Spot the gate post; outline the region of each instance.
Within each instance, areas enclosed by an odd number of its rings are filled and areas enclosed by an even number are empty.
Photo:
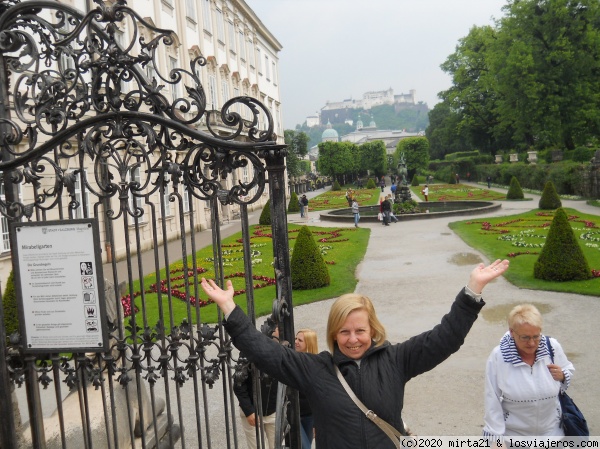
[[[285,150],[269,150],[265,157],[269,183],[271,215],[271,226],[275,266],[279,271],[277,277],[277,298],[284,299],[287,305],[287,310],[283,317],[283,335],[283,339],[293,345],[295,340],[291,277],[291,267],[290,263],[286,203],[285,160]],[[299,400],[298,393],[295,389],[290,398],[291,405],[290,414],[290,449],[301,449]]]

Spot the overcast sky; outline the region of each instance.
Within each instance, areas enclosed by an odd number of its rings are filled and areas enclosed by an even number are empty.
[[[395,94],[407,93],[412,89],[416,89],[416,101],[426,102],[431,110],[438,101],[437,93],[450,87],[450,79],[439,67],[454,51],[459,39],[466,36],[473,25],[491,25],[502,16],[501,8],[507,0],[245,0],[283,46],[279,56],[279,77],[284,125],[285,129],[291,129],[305,121],[306,116],[314,115],[327,103],[352,98],[361,100],[363,92],[393,89]]]

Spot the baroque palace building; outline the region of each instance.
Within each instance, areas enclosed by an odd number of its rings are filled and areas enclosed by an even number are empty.
[[[175,34],[176,44],[158,55],[158,66],[163,74],[177,68],[190,69],[191,61],[202,55],[208,62],[197,71],[207,98],[207,109],[219,111],[230,98],[241,96],[255,97],[266,106],[273,117],[279,144],[283,142],[283,129],[279,82],[279,55],[283,47],[244,0],[127,0],[127,4],[149,23],[159,28],[173,30]],[[179,208],[165,203],[165,213],[160,218],[167,226],[157,226],[159,243],[178,237]],[[6,218],[1,218],[2,245],[0,251],[0,279],[4,285],[12,266],[10,255],[9,228]],[[187,214],[193,211],[196,231],[211,227],[209,203],[193,197],[194,208],[185,202],[182,213]],[[133,36],[131,24],[123,21],[117,34],[120,46],[124,48],[131,43],[135,46],[139,39],[152,40],[152,32],[141,27],[141,36]],[[75,187],[79,208],[71,212],[73,219],[92,216],[92,206],[81,197],[88,194],[81,188],[81,178],[77,175]],[[151,216],[148,212],[138,224],[140,234],[147,237],[139,250],[147,250],[153,245]],[[177,85],[165,83],[158,79],[157,84],[165,84],[165,88],[174,99],[184,96],[184,85],[193,85],[192,81],[184,79]],[[57,0],[85,13],[97,5],[90,0]],[[220,216],[227,220],[239,217],[239,205],[221,206]],[[102,255],[103,262],[110,260],[111,254],[120,254],[119,245],[125,245],[125,236],[121,236],[113,248],[103,248]],[[229,187],[238,180],[247,179],[250,175],[247,167],[238,169],[227,181]],[[34,193],[25,187],[17,193],[24,203],[30,203]],[[265,204],[269,195],[267,186],[260,200],[249,207],[257,209]],[[143,185],[145,173],[137,171],[129,174]],[[148,64],[145,69],[148,79],[157,78],[153,68]],[[193,126],[202,131],[207,130],[207,123],[203,120]],[[136,205],[147,212],[148,207],[140,196]],[[237,110],[245,120],[252,116],[241,107]],[[218,130],[220,125],[218,121],[210,122],[211,127]],[[4,195],[4,186],[0,184],[0,195]],[[92,174],[94,170],[90,167],[84,170]],[[128,86],[122,86],[124,96]],[[130,231],[132,235],[137,231],[132,227]],[[100,230],[107,224],[99,223]],[[87,205],[87,211],[83,211],[83,205]],[[109,4],[115,0],[105,0]]]

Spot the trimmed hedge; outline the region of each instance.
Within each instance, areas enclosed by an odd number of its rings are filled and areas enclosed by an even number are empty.
[[[310,230],[307,226],[302,226],[298,234],[293,250],[291,261],[291,272],[292,288],[295,290],[304,290],[324,287],[330,284],[330,277],[327,266]]]
[[[335,180],[332,186],[332,191],[340,191],[341,189],[341,187],[338,181],[336,180]]]
[[[259,220],[259,224],[261,225],[270,226],[271,224],[271,216],[270,203],[270,199],[268,199],[264,207],[261,214]]]
[[[506,197],[507,199],[516,200],[520,199],[524,199],[524,194],[517,178],[513,176],[510,182],[509,190],[508,191]]]
[[[15,290],[14,285],[14,272],[11,271],[7,281],[2,300],[4,316],[4,323],[6,330],[6,335],[9,336],[16,332],[19,332],[19,321]]]
[[[539,208],[543,210],[552,210],[560,208],[562,205],[562,203],[555,188],[553,183],[550,181],[548,181],[545,186],[538,204]]]
[[[293,191],[290,196],[290,199],[288,207],[288,213],[296,213],[300,211],[299,199],[298,198],[297,194]]]
[[[411,186],[419,186],[419,180],[417,175],[415,174],[413,177],[411,182]]]
[[[366,189],[373,189],[377,187],[373,179],[371,178],[370,177],[366,185]]]
[[[519,162],[515,163],[487,164],[477,166],[477,179],[482,182],[489,176],[499,185],[508,185],[513,176],[520,180],[521,187],[534,190],[543,191],[546,182],[551,181],[559,195],[578,195],[585,196],[586,189],[585,180],[588,176],[586,172],[591,164],[583,164],[571,161],[563,161],[555,163],[539,163],[535,165]],[[440,177],[439,172],[444,173],[442,165],[435,175],[436,179],[448,179],[445,177]]]
[[[538,279],[563,282],[563,281],[586,280],[592,278],[592,273],[570,225],[566,214],[563,208],[558,208],[555,213],[554,218],[549,229],[545,244],[541,251],[537,260],[534,265],[534,277]]]

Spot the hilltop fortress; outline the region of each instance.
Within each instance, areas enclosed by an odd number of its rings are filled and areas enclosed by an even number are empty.
[[[394,105],[396,112],[402,109],[417,106],[415,99],[416,91],[413,89],[407,94],[394,95],[394,89],[390,88],[382,91],[373,91],[365,92],[360,100],[349,99],[338,102],[333,102],[327,101],[326,105],[320,110],[320,116],[315,116],[307,117],[307,126],[323,125],[329,122],[333,124],[337,123],[341,123],[352,120],[354,110],[370,110],[372,107],[386,104],[390,105]],[[426,103],[423,107],[427,108]]]

